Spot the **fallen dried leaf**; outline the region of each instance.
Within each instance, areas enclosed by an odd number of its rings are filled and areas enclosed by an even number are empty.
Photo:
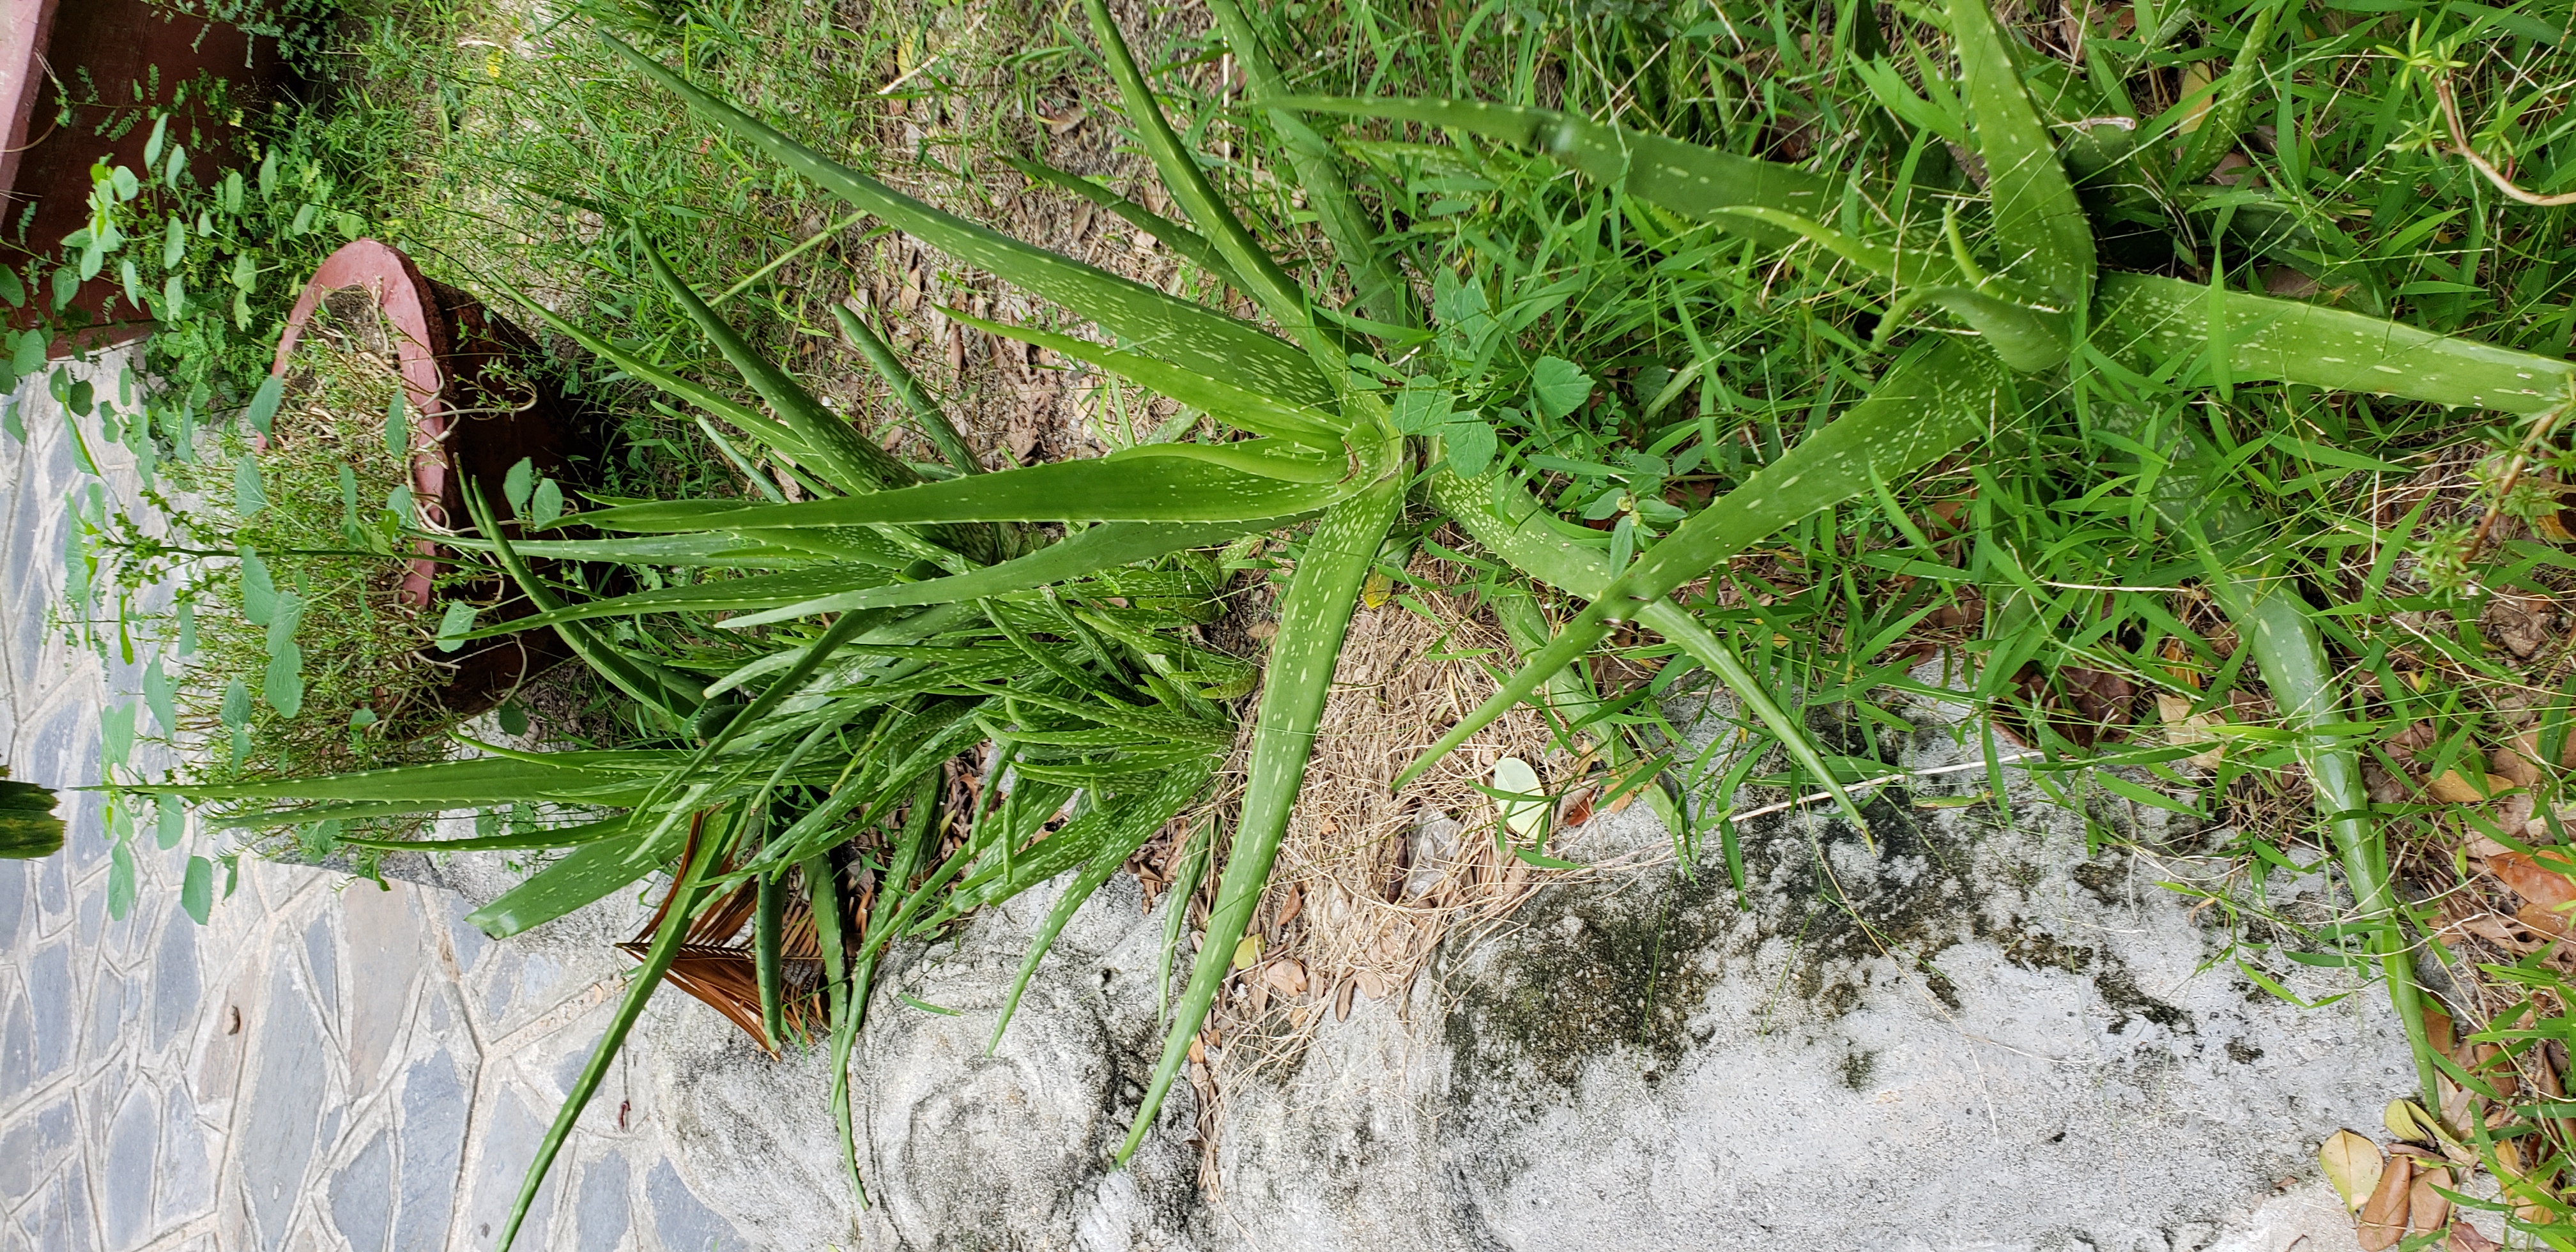
[[[2526,903],[2516,911],[2515,920],[2525,927],[2550,939],[2566,939],[2570,933],[2570,923],[2567,915],[2536,903]],[[2533,944],[2534,949],[2540,944]]]
[[[1358,988],[1357,979],[1347,979],[1342,983],[1337,999],[1335,1012],[1337,1021],[1346,1021],[1351,1011],[1355,994]]]
[[[2364,1252],[2380,1252],[2395,1245],[2405,1235],[2409,1202],[2409,1186],[2412,1180],[2412,1159],[2404,1155],[2392,1155],[2386,1162],[2377,1185],[2361,1207],[2356,1225],[2357,1241]]]
[[[1265,979],[1274,991],[1285,996],[1302,996],[1308,988],[1308,977],[1303,963],[1293,960],[1283,960],[1269,965],[1265,972]]]
[[[1248,970],[1259,962],[1262,950],[1262,944],[1259,934],[1248,935],[1239,942],[1232,956],[1232,968],[1237,971]]]
[[[2462,934],[2476,936],[2518,956],[2536,950],[2548,943],[2549,934],[2517,919],[2490,912],[2457,920],[2444,927],[2443,935],[2454,940]]]
[[[2411,1233],[2422,1233],[2440,1230],[2448,1223],[2452,1207],[2451,1200],[2436,1189],[2452,1186],[2450,1171],[2442,1166],[2420,1170],[2410,1185],[2407,1230]]]
[[[2426,794],[2437,802],[2465,804],[2481,803],[2493,796],[2512,790],[2514,786],[2513,781],[2500,775],[2483,774],[2483,790],[2455,769],[2435,777],[2426,784]]]
[[[1562,830],[1572,830],[1585,824],[1593,815],[1595,798],[1599,792],[1596,788],[1586,787],[1577,790],[1566,798],[1560,806],[1557,821],[1558,828]]]
[[[2422,1007],[2421,1012],[2428,1042],[2434,1051],[2447,1055],[2455,1051],[2456,1043],[2453,1019],[2439,1007],[2427,1003]]]
[[[2529,854],[2506,852],[2483,858],[2484,868],[2507,887],[2530,903],[2547,909],[2576,902],[2576,883],[2564,874],[2545,868]]]
[[[1297,886],[1293,884],[1286,888],[1282,902],[1278,909],[1275,927],[1282,931],[1302,913],[1304,906],[1304,892]]]
[[[2319,1162],[2325,1177],[2343,1199],[2348,1211],[2358,1211],[2376,1189],[2385,1166],[2384,1159],[2377,1145],[2364,1136],[2347,1129],[2336,1132],[2319,1149]]]
[[[2451,1222],[2445,1245],[2445,1252],[2500,1252],[2501,1245],[2486,1236],[2475,1227],[2463,1219]]]
[[[1383,1000],[1388,989],[1385,979],[1374,969],[1361,969],[1355,974],[1354,987],[1372,1001]]]

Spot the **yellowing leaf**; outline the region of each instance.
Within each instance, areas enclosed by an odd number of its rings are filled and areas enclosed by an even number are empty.
[[[1392,578],[1382,571],[1372,570],[1363,582],[1362,601],[1365,607],[1372,610],[1382,607],[1391,598],[1393,586]]]
[[[2180,133],[2189,134],[2198,131],[2212,105],[2215,96],[2206,92],[2214,80],[2205,62],[2194,62],[2185,68],[2182,84],[2182,94],[2186,99],[2197,93],[2203,93],[2186,108],[2184,117],[2177,128]]]
[[[1495,763],[1491,785],[1495,790],[1528,798],[1497,801],[1498,816],[1516,839],[1523,842],[1534,842],[1545,835],[1549,807],[1538,774],[1527,762],[1516,757],[1505,757]]]
[[[1246,936],[1236,945],[1232,959],[1232,968],[1237,971],[1249,970],[1261,960],[1262,944],[1259,934],[1251,934]]]
[[[2322,1144],[2318,1154],[2322,1172],[2343,1199],[2348,1210],[2357,1212],[2377,1188],[2384,1166],[2384,1160],[2377,1146],[2367,1138],[2349,1130],[2340,1130]]]

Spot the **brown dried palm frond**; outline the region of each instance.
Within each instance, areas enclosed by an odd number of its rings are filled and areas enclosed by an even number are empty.
[[[755,953],[745,929],[757,908],[757,884],[747,881],[693,921],[664,979],[725,1016],[775,1058],[779,1047],[763,1030]],[[811,1038],[828,1029],[824,967],[818,930],[808,896],[791,896],[783,914],[780,936],[781,1008],[786,1032],[793,1038]],[[653,936],[673,902],[667,892],[660,906],[633,939],[615,946],[640,962],[647,957]],[[682,861],[697,854],[694,839]],[[684,874],[674,874],[675,885]]]

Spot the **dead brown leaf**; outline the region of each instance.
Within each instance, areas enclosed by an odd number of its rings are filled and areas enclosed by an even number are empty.
[[[1335,1012],[1337,1021],[1346,1021],[1350,1014],[1358,984],[1356,978],[1345,980],[1342,984],[1337,998]]]
[[[2453,1202],[2436,1189],[2452,1187],[2451,1172],[2447,1167],[2425,1168],[2417,1173],[2410,1186],[2406,1228],[2409,1233],[2423,1233],[2442,1229],[2449,1221]]]
[[[2435,1051],[2447,1055],[2453,1053],[2456,1047],[2454,1022],[2449,1014],[2427,1002],[2421,1011],[2429,1046]]]
[[[2555,608],[2547,597],[2499,590],[2490,597],[2480,616],[2480,628],[2490,637],[2504,643],[2518,658],[2527,660],[2556,639]]]
[[[1556,820],[1556,830],[1569,831],[1588,823],[1593,814],[1598,788],[1583,787],[1568,795],[1560,805]]]
[[[2508,851],[2482,859],[2485,870],[2529,903],[2551,909],[2576,902],[2576,883],[2563,874],[2545,868],[2529,854]],[[2563,919],[2552,933],[2565,928]],[[2527,924],[2532,924],[2529,917],[2519,914]]]
[[[2426,794],[2436,802],[2466,804],[2483,803],[2489,798],[2512,790],[2515,784],[2510,778],[2481,771],[2482,783],[2474,782],[2456,770],[2449,770],[2435,777],[2426,784]]]
[[[2515,920],[2531,930],[2554,940],[2568,938],[2570,933],[2570,921],[2567,915],[2536,903],[2526,903],[2517,910]]]
[[[2500,1252],[2501,1245],[2489,1238],[2464,1219],[2458,1219],[2451,1223],[2445,1243],[2445,1252]]]
[[[1265,973],[1265,980],[1274,991],[1283,996],[1302,996],[1308,988],[1308,978],[1304,965],[1296,960],[1281,960],[1268,966]]]
[[[2393,1154],[2387,1159],[2377,1185],[2361,1208],[2356,1225],[2357,1240],[2364,1252],[2382,1252],[2398,1243],[2406,1233],[2413,1159],[2403,1154]]]

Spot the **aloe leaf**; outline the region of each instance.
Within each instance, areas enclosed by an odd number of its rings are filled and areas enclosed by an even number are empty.
[[[707,867],[719,859],[716,848],[708,845],[686,861],[673,888],[674,895],[639,969],[592,1055],[573,1084],[530,1165],[497,1244],[497,1252],[508,1252],[541,1184],[590,1099],[594,1096],[615,1056],[681,948],[701,894],[700,885]]]
[[[2328,728],[2351,721],[2314,615],[2292,579],[2281,577],[2259,545],[2265,526],[2242,489],[2228,482],[2214,491],[2201,474],[2183,470],[2161,476],[2149,499],[2165,522],[2194,540],[2213,569],[2219,603],[2244,639],[2315,787],[2315,804],[2353,892],[2361,924],[2370,928],[2369,945],[2379,959],[2392,1003],[2416,1055],[2420,1081],[2427,1099],[2439,1097],[2413,967],[2390,875],[2384,836],[2375,826],[2355,740]],[[2129,405],[2110,405],[2100,419],[2105,430],[2136,439],[2148,422]],[[2190,438],[2163,453],[2170,463],[2186,462],[2193,456]]]
[[[740,613],[799,603],[863,588],[879,586],[892,581],[885,569],[867,566],[836,565],[654,589],[580,603],[486,627],[462,636],[466,640],[494,637],[566,622],[664,612]]]
[[[1244,430],[1338,453],[1343,445],[1344,423],[1324,410],[1257,392],[1144,354],[1116,350],[1070,336],[978,318],[957,310],[942,308],[945,316],[999,336],[1039,346],[1112,372]]]
[[[1130,123],[1136,126],[1168,189],[1228,263],[1228,269],[1274,318],[1308,344],[1329,377],[1338,377],[1346,366],[1341,353],[1316,333],[1305,293],[1258,243],[1224,203],[1163,115],[1159,102],[1144,80],[1104,0],[1083,0],[1087,15],[1106,62],[1120,88]]]
[[[1066,190],[1114,214],[1214,276],[1229,282],[1237,282],[1230,264],[1207,238],[1162,216],[1092,180],[1013,154],[1001,153],[1001,159],[1028,178]]]
[[[677,722],[694,713],[702,698],[701,689],[672,674],[634,661],[575,623],[563,623],[553,627],[566,644],[598,673],[641,702]],[[553,612],[564,605],[519,557],[495,520],[480,490],[469,480],[463,497],[478,529],[493,542],[493,554],[539,612]]]
[[[1181,550],[1229,541],[1242,535],[1280,528],[1301,519],[1294,516],[1253,521],[1201,524],[1111,523],[1080,531],[1059,542],[1007,562],[943,578],[880,586],[803,601],[730,619],[726,626],[748,627],[817,614],[861,609],[958,603],[1056,583]]]
[[[2253,659],[2282,714],[2283,726],[2298,736],[2296,750],[2316,790],[2315,800],[2355,897],[2359,922],[2371,927],[2370,948],[2379,960],[2395,1011],[2413,1048],[2424,1098],[2437,1101],[2440,1095],[2414,973],[2414,958],[2399,917],[2383,839],[2375,825],[2355,743],[2345,735],[2321,732],[2317,727],[2349,720],[2315,621],[2294,587],[2277,578],[2238,576],[2222,585],[2222,601],[2232,618],[2246,628]]]
[[[613,51],[725,129],[759,147],[788,168],[852,204],[954,256],[1104,326],[1124,340],[1178,364],[1255,381],[1255,389],[1319,404],[1333,399],[1333,387],[1301,349],[1248,324],[1134,282],[1026,244],[908,197],[795,141],[613,37],[602,35]]]
[[[1126,846],[1130,854],[1175,814],[1204,791],[1216,765],[1208,743],[1185,744],[1177,753],[1180,765],[1158,765],[1154,771],[1163,777],[1148,791],[1095,806],[1018,856],[1008,867],[998,860],[962,876],[938,917],[954,915],[972,907],[999,903],[1083,863],[1094,849]],[[1023,776],[1035,779],[1026,760],[1013,765]]]
[[[1760,206],[1730,206],[1713,211],[1719,217],[1757,221],[1820,246],[1871,273],[1888,280],[1900,280],[1900,256],[1895,249],[1855,237],[1798,214]],[[1944,278],[1952,277],[1956,271],[1945,267]]]
[[[1321,484],[1340,482],[1350,467],[1338,448],[1325,452],[1286,440],[1258,439],[1246,442],[1205,444],[1182,442],[1141,445],[1116,454],[1129,462],[1168,458],[1191,460],[1236,470],[1254,476],[1298,483]]]
[[[699,384],[667,370],[559,316],[533,296],[503,281],[489,280],[516,299],[530,313],[589,352],[614,364],[622,371],[682,401],[717,415],[766,446],[799,458],[810,451],[789,427],[768,415],[724,397]]]
[[[519,540],[512,544],[522,557],[734,569],[802,566],[816,563],[817,555],[811,551],[726,533],[682,534],[567,541]],[[491,543],[476,536],[441,536],[440,545],[470,551],[491,551]],[[880,566],[898,569],[914,558],[886,543]]]
[[[782,933],[784,924],[787,889],[783,870],[760,874],[755,888],[754,935],[755,984],[762,1029],[770,1052],[775,1055],[785,1040],[786,1032],[783,1001]]]
[[[950,465],[964,474],[984,473],[983,466],[939,405],[870,325],[855,310],[837,303],[832,310],[841,328],[913,416],[917,424]]]
[[[172,784],[158,789],[200,800],[411,801],[449,801],[451,807],[546,800],[570,800],[633,785],[639,773],[667,768],[678,757],[667,751],[617,753],[619,765],[582,759],[559,761],[555,757],[592,758],[608,754],[572,753],[549,754],[546,761],[488,757],[345,773],[315,778],[204,785]]]
[[[467,920],[495,939],[507,938],[566,915],[636,882],[657,867],[658,856],[639,857],[623,840],[588,842],[468,915]]]
[[[2048,371],[2066,363],[2070,353],[2071,318],[2065,313],[2028,306],[1966,287],[1947,285],[1918,288],[1909,293],[1910,300],[1934,302],[1980,333],[1986,343],[2007,366],[2027,374]],[[1892,313],[1889,321],[1892,325],[1899,314]]]
[[[1454,100],[1374,98],[1356,99],[1296,96],[1271,101],[1275,108],[1410,121],[1459,129],[1539,151],[1562,164],[1604,182],[1622,182],[1630,194],[1676,212],[1707,218],[1772,247],[1795,241],[1796,236],[1772,226],[1716,216],[1720,210],[1748,206],[1774,209],[1814,219],[1828,217],[1837,197],[1832,179],[1790,166],[1745,157],[1549,110]]]
[[[855,1020],[863,1001],[852,993],[847,955],[850,944],[843,917],[837,884],[827,855],[816,855],[801,861],[800,871],[808,889],[817,928],[818,944],[823,962],[828,1013],[831,1022],[834,1081],[830,1100],[853,1193],[864,1210],[867,1198],[858,1163],[852,1113],[850,1108],[846,1056],[839,1045],[845,1023],[851,1023],[850,1033],[855,1036]]]
[[[1891,370],[1868,398],[1687,521],[1643,554],[1560,632],[1555,642],[1521,667],[1497,692],[1400,774],[1395,784],[1402,787],[1481,728],[1530,695],[1548,677],[1602,641],[1620,620],[1632,620],[1678,587],[1797,520],[1835,503],[1874,491],[1873,483],[1893,481],[1954,450],[1990,426],[2005,386],[1991,357],[1975,352],[1926,348],[1909,358],[1916,368]]]
[[[615,817],[568,826],[541,828],[533,831],[451,839],[386,839],[360,835],[343,834],[339,841],[350,845],[398,851],[439,852],[485,850],[541,850],[574,847],[624,835],[632,830],[632,816],[622,814]]]
[[[852,494],[911,485],[921,480],[917,473],[866,438],[752,346],[694,292],[639,230],[632,235],[666,292],[676,300],[805,450],[800,460],[836,490]]]
[[[1949,0],[1948,7],[1974,134],[1986,166],[1998,246],[2027,250],[2001,270],[2006,276],[2047,292],[2069,311],[2084,308],[2090,299],[2096,270],[2093,234],[2045,127],[2030,100],[2006,42],[1984,0]]]
[[[1214,774],[1214,758],[1202,755],[1196,768],[1175,769],[1148,793],[1122,800],[1099,824],[1104,828],[1095,836],[1081,841],[1094,848],[1081,874],[1067,886],[1037,932],[1018,970],[988,1044],[988,1053],[997,1047],[1029,980],[1063,928],[1068,924],[1080,905],[1188,804],[1203,793]],[[1033,886],[1062,872],[1022,867],[1020,876]],[[1039,844],[1040,850],[1074,833],[1070,826]],[[1097,808],[1084,817],[1104,814]]]
[[[584,520],[594,526],[635,531],[721,528],[733,530],[978,521],[1071,521],[1205,523],[1292,516],[1317,511],[1353,493],[1355,485],[1302,483],[1244,473],[1204,462],[1171,458],[1137,458],[1121,453],[1102,458],[1051,463],[862,496],[782,505],[753,505],[713,513],[690,501],[684,509],[654,503],[585,513]]]
[[[2275,381],[2525,414],[2538,413],[2566,401],[2576,380],[2576,364],[2452,336],[2440,335],[2391,321],[2295,301],[2223,290],[2214,301],[2224,312],[2228,375],[2236,382]],[[2123,350],[2108,327],[2125,322],[2128,347],[2149,346],[2167,356],[2201,352],[2210,340],[2212,288],[2169,278],[2115,273],[2102,276],[2098,342],[2108,350]]]
[[[1241,816],[1191,979],[1179,1002],[1160,1059],[1118,1159],[1123,1162],[1141,1142],[1200,1030],[1266,883],[1305,773],[1354,604],[1401,505],[1401,477],[1391,474],[1374,479],[1366,490],[1328,510],[1309,538],[1282,601],[1265,683],[1259,702]]]

